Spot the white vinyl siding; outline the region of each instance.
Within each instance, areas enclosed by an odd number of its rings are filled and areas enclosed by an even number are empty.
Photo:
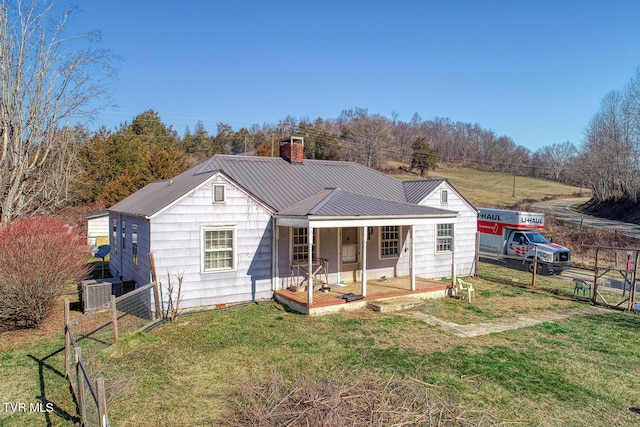
[[[206,183],[150,221],[149,229],[151,245],[149,250],[153,253],[158,276],[162,282],[163,292],[167,289],[167,273],[171,274],[173,283],[177,283],[176,275],[181,274],[184,279],[181,307],[187,308],[202,307],[220,304],[272,298],[272,220],[269,212],[261,205],[232,183],[219,176],[214,176],[211,181]],[[233,269],[227,269],[203,272],[203,255],[204,249],[203,228],[212,229],[233,229],[234,254]],[[213,203],[213,185],[225,184],[225,203]],[[140,263],[146,262],[141,251]],[[142,223],[139,238],[143,236]]]

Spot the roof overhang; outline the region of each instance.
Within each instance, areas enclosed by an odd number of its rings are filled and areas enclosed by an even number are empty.
[[[295,227],[330,228],[353,227],[376,226],[395,226],[418,225],[445,223],[457,223],[458,213],[452,213],[445,215],[400,216],[396,215],[392,216],[316,216],[312,215],[304,216],[292,216],[274,215],[277,226]]]

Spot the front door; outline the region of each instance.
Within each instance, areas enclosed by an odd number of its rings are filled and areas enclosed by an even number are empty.
[[[341,279],[345,282],[353,282],[358,280],[356,276],[358,264],[359,241],[358,236],[359,231],[357,227],[341,228]]]

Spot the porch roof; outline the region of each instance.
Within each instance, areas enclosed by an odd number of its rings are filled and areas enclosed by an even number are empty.
[[[305,223],[337,220],[341,221],[354,220],[362,221],[367,220],[371,223],[391,222],[399,224],[413,224],[425,219],[442,218],[456,218],[458,213],[454,211],[400,202],[396,202],[344,191],[339,188],[328,188],[313,195],[293,205],[278,212],[276,216],[285,222],[291,222],[300,225],[301,221]]]

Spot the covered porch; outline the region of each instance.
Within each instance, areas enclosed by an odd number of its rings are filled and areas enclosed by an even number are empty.
[[[312,291],[311,303],[309,301],[308,288],[300,291],[294,291],[287,289],[276,290],[274,296],[277,301],[295,311],[306,315],[317,315],[346,310],[355,310],[367,307],[371,302],[400,297],[408,297],[425,300],[435,298],[442,298],[449,295],[451,284],[441,281],[416,277],[414,280],[415,286],[412,291],[411,278],[407,276],[382,279],[367,280],[367,290],[366,295],[362,295],[362,282],[353,282],[340,286],[334,285],[327,288],[317,288]]]

